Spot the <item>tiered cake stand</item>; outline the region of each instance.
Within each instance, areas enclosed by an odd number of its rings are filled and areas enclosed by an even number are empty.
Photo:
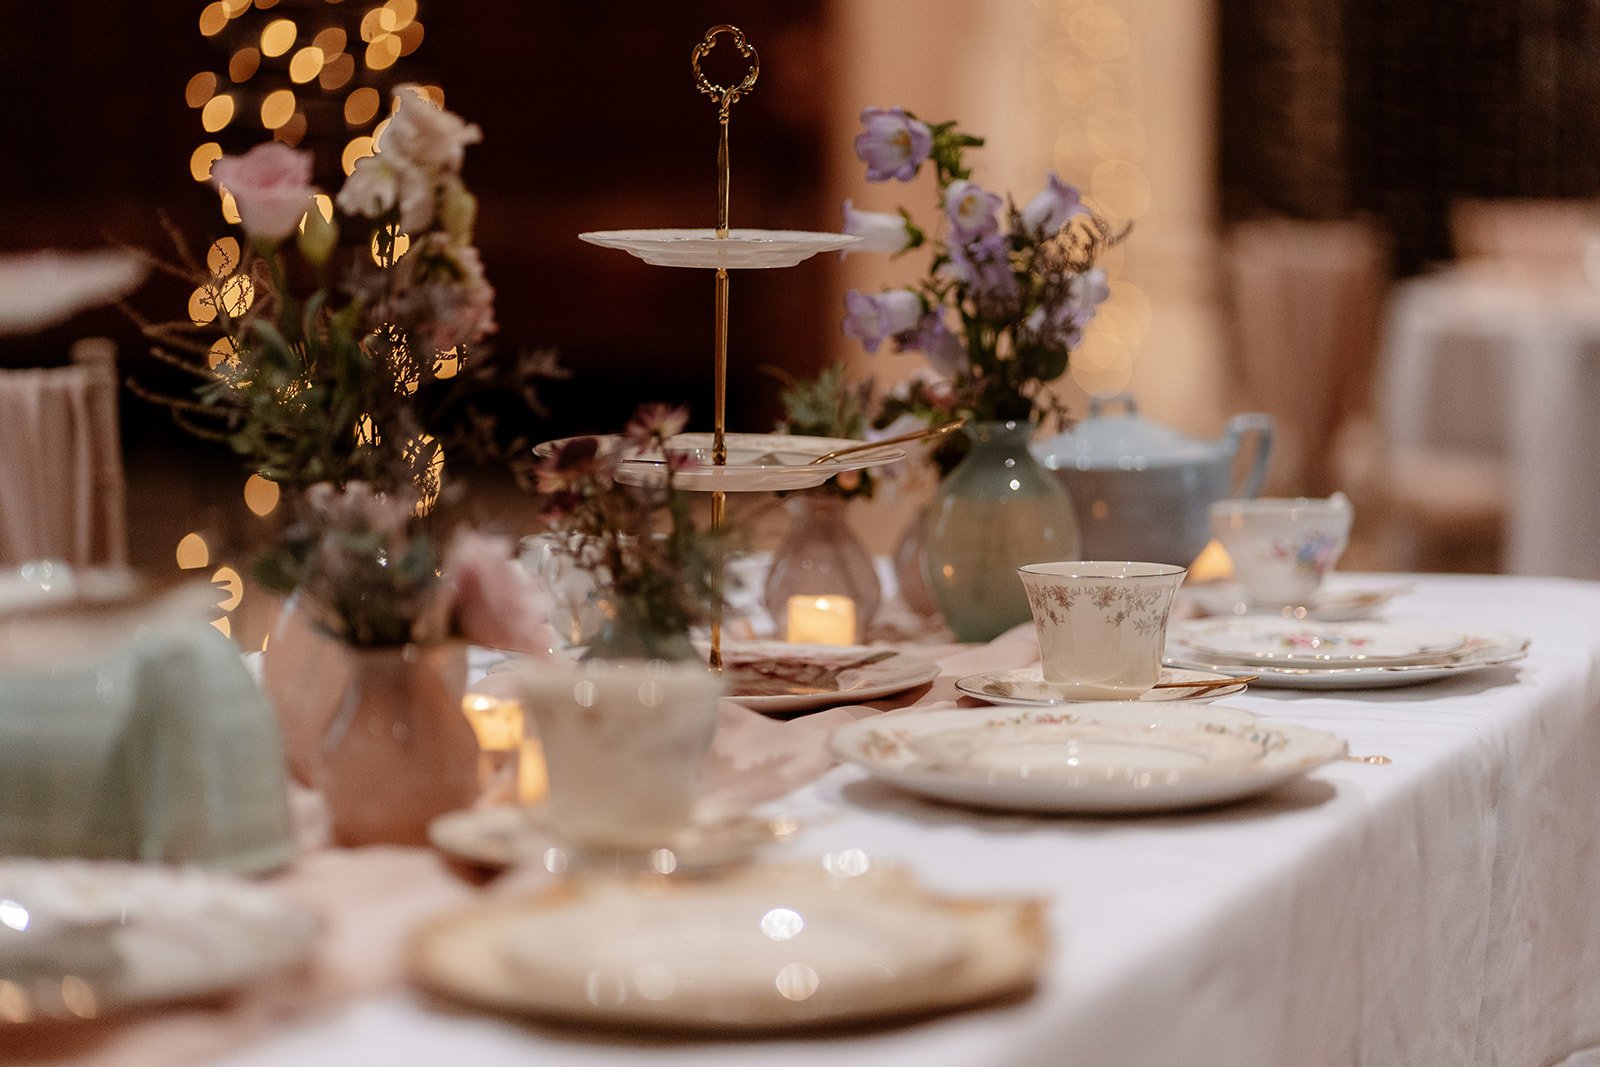
[[[692,453],[701,463],[675,476],[685,488],[712,492],[712,526],[720,529],[725,519],[725,493],[800,489],[818,486],[837,473],[890,463],[905,458],[905,451],[890,444],[832,459],[832,453],[861,443],[842,439],[773,434],[727,434],[725,412],[730,269],[768,269],[794,266],[818,253],[841,250],[861,240],[846,234],[729,228],[730,180],[728,122],[731,105],[755,86],[760,59],[739,28],[718,24],[692,49],[691,64],[698,88],[718,101],[720,132],[718,155],[718,226],[714,229],[641,229],[582,233],[579,239],[604,247],[621,249],[654,266],[715,269],[714,372],[714,433],[675,436],[672,451]],[[729,34],[740,55],[750,62],[742,81],[730,88],[712,84],[700,70],[701,60],[710,53],[719,34]],[[660,483],[666,457],[645,450],[621,457],[617,478],[631,484]],[[721,607],[712,624],[710,666],[721,670]],[[602,448],[626,448],[619,436],[602,437]],[[562,442],[549,442],[535,450],[545,455],[559,447]]]

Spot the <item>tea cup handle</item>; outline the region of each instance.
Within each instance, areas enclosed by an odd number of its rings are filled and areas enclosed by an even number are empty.
[[[1229,455],[1236,455],[1239,444],[1244,434],[1253,432],[1256,436],[1255,450],[1250,469],[1240,486],[1236,486],[1233,494],[1235,499],[1249,499],[1258,496],[1265,480],[1271,455],[1276,423],[1270,415],[1259,413],[1245,413],[1233,417],[1227,423],[1225,433]]]

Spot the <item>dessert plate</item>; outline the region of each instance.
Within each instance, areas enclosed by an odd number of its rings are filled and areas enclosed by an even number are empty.
[[[458,810],[435,818],[427,827],[430,844],[450,857],[486,869],[499,870],[529,862],[557,870],[582,867],[587,859],[600,859],[608,870],[621,865],[662,872],[708,868],[742,860],[761,846],[792,840],[800,827],[792,818],[745,815],[725,818],[701,817],[654,849],[622,854],[608,852],[599,856],[584,853],[565,842],[550,825],[544,808],[537,806],[503,806]]]
[[[1463,630],[1464,643],[1458,651],[1439,662],[1365,664],[1357,666],[1295,665],[1253,662],[1248,669],[1259,676],[1252,685],[1263,687],[1332,690],[1354,690],[1398,687],[1450,677],[1516,662],[1526,657],[1530,642],[1527,637],[1503,632],[1484,630]],[[1239,664],[1214,662],[1193,650],[1169,644],[1165,661],[1168,665],[1197,669],[1239,670]]]
[[[1040,667],[979,673],[959,678],[955,687],[964,694],[994,704],[1006,705],[1043,706],[1098,702],[1077,700],[1063,686],[1045,681]],[[1209,701],[1244,691],[1247,683],[1222,684],[1233,676],[1225,672],[1163,667],[1160,679],[1161,688],[1152,688],[1138,698],[1139,702],[1158,703],[1181,701]],[[1183,687],[1182,682],[1193,682],[1193,687]]]
[[[309,953],[318,925],[310,913],[282,901],[264,889],[216,872],[146,864],[13,858],[0,861],[0,978],[9,983],[9,1010],[0,1013],[0,1034],[8,1022],[91,1019],[121,1010],[203,998],[234,989],[293,966]]]
[[[1349,622],[1370,620],[1393,599],[1414,590],[1414,583],[1383,585],[1366,582],[1344,581],[1331,574],[1308,604],[1296,607],[1258,606],[1250,602],[1241,584],[1229,582],[1185,586],[1179,595],[1210,616],[1250,616],[1261,615],[1322,622]]]
[[[815,487],[841,471],[858,470],[904,460],[907,452],[895,445],[883,445],[822,463],[811,462],[829,453],[866,444],[862,440],[779,434],[725,433],[726,464],[713,464],[713,433],[684,433],[671,438],[670,451],[694,457],[696,465],[673,473],[674,484],[686,489],[708,491],[778,491]],[[659,485],[665,476],[666,458],[658,451],[633,451],[620,459],[617,480],[634,485]],[[533,450],[540,457],[552,455],[571,438],[542,443]],[[606,452],[623,446],[621,435],[600,435],[600,448]]]
[[[895,650],[862,646],[836,646],[770,641],[724,643],[722,653],[728,698],[771,717],[786,718],[801,713],[893,695],[934,680],[941,672],[936,662]]]
[[[1346,742],[1332,735],[1290,724],[1265,721],[1248,712],[1219,705],[1174,706],[1130,701],[1072,705],[1069,711],[1033,709],[1005,713],[984,709],[956,709],[861,720],[834,731],[829,744],[837,756],[902,789],[944,801],[985,808],[1069,814],[1110,814],[1171,810],[1224,803],[1259,793],[1346,754]]]
[[[1047,948],[1041,906],[1038,901],[948,900],[926,894],[898,872],[871,870],[851,878],[830,873],[820,864],[749,868],[713,879],[665,879],[650,883],[615,879],[570,881],[528,898],[488,902],[425,926],[410,946],[409,969],[414,981],[437,994],[492,1010],[620,1029],[744,1033],[832,1026],[945,1010],[1029,989]]]
[[[1169,629],[1169,642],[1224,662],[1248,663],[1252,668],[1261,661],[1296,666],[1355,666],[1380,663],[1402,664],[1440,661],[1464,647],[1467,637],[1456,630],[1374,622],[1358,623],[1318,623],[1313,621],[1254,617],[1177,623]]]
[[[580,240],[599,246],[623,250],[651,265],[694,268],[778,268],[794,266],[819,253],[842,250],[860,242],[860,236],[835,233],[739,228],[729,228],[727,238],[718,238],[714,229],[633,229],[579,233]]]

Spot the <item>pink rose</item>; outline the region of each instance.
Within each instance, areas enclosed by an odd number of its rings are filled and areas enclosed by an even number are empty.
[[[396,107],[377,145],[378,154],[390,153],[427,173],[459,172],[463,161],[465,145],[481,142],[481,129],[436,105],[415,84],[397,86],[393,93]]]
[[[277,243],[293,233],[309,207],[316,190],[311,184],[313,160],[311,153],[297,151],[279,142],[274,141],[257,145],[242,156],[221,157],[212,165],[211,180],[217,188],[234,196],[244,229],[252,236]]]
[[[549,622],[550,596],[541,584],[512,557],[511,544],[506,538],[465,531],[455,535],[444,561],[444,573],[454,590],[452,613],[456,631],[474,644],[537,655],[549,655],[558,644],[557,634]]]

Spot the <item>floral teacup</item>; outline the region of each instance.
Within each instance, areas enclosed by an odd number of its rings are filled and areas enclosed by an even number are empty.
[[[1135,699],[1159,681],[1169,612],[1187,569],[1167,564],[1140,562],[1073,561],[1024,565],[1018,568],[1036,624],[1044,682],[1061,689],[1067,700]]]
[[[1353,515],[1350,503],[1341,492],[1326,498],[1268,498],[1221,501],[1210,505],[1209,516],[1213,532],[1233,560],[1235,575],[1251,605],[1272,608],[1308,605],[1346,547]]]

